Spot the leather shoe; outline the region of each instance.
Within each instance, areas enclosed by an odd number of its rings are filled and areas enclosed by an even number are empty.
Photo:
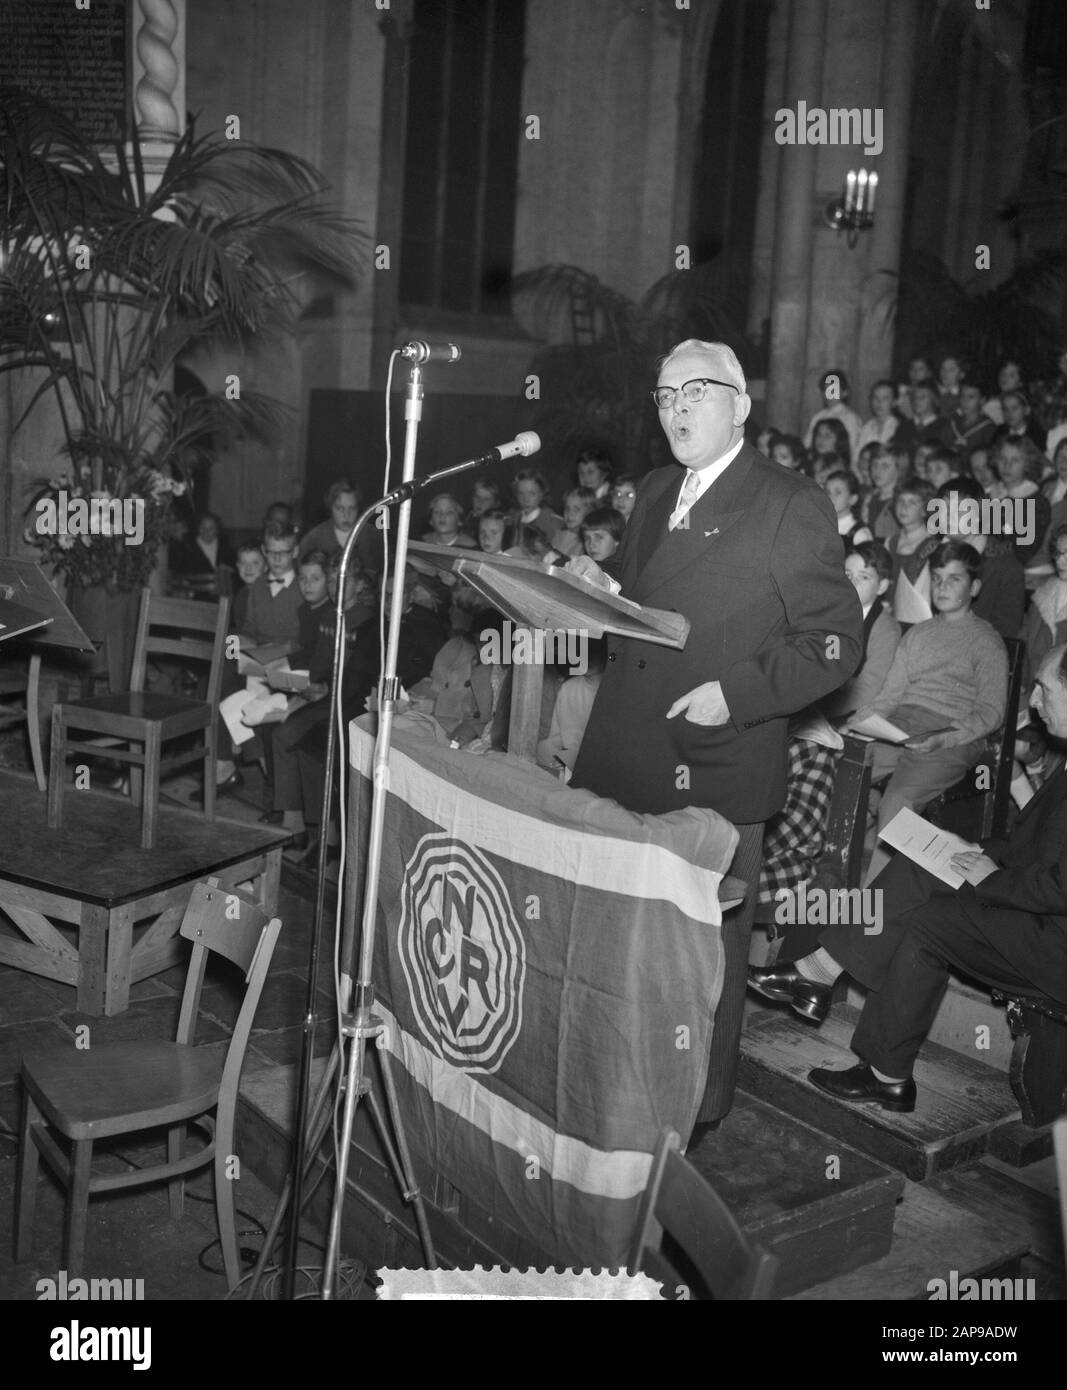
[[[242,774],[237,769],[226,778],[216,782],[216,794],[222,794],[236,790],[244,785],[244,780]]]
[[[294,834],[283,850],[283,857],[289,856],[301,861],[310,846],[314,842],[306,829]]]
[[[849,1069],[840,1072],[817,1068],[809,1072],[808,1080],[817,1088],[839,1099],[851,1102],[876,1102],[882,1109],[902,1113],[912,1113],[916,1103],[916,1087],[913,1077],[897,1082],[885,1082],[876,1077],[868,1064],[862,1063]]]
[[[259,817],[259,823],[278,824],[282,822],[284,814],[281,810],[268,810]]]
[[[833,986],[808,980],[791,964],[777,967],[763,968],[750,967],[748,975],[748,987],[764,997],[780,1003],[788,1003],[798,1015],[817,1025],[822,1023],[829,1009],[833,992]]]

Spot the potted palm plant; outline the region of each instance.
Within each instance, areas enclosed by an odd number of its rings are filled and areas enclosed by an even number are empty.
[[[0,88],[0,370],[34,370],[33,389],[15,431],[43,398],[50,397],[61,421],[65,457],[40,478],[29,507],[27,537],[67,580],[75,605],[90,594],[135,594],[155,567],[165,542],[171,499],[227,435],[269,436],[280,425],[284,407],[269,398],[240,389],[187,398],[173,391],[173,369],[190,350],[295,331],[301,303],[299,276],[314,268],[351,283],[363,255],[356,229],[324,202],[324,180],[310,164],[288,153],[189,130],[176,142],[162,171],[147,174],[137,141],[105,151],[95,148],[70,120],[41,100],[16,88]],[[56,526],[55,517],[123,515],[122,504],[137,506],[140,532],[136,545],[114,526]]]

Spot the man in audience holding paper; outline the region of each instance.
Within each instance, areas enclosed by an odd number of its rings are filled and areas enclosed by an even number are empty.
[[[1007,690],[1008,661],[1003,641],[991,625],[974,615],[970,607],[980,588],[981,555],[967,542],[947,541],[931,555],[932,595],[936,616],[909,629],[900,641],[882,691],[847,722],[846,729],[876,738],[872,764],[872,782],[891,774],[878,808],[878,828],[880,832],[902,808],[919,810],[965,775],[980,757],[986,736],[1003,723]],[[879,845],[873,854],[867,880],[868,884],[889,862],[888,852]]]
[[[958,972],[1006,992],[1048,996],[1067,1005],[1067,779],[1062,752],[1056,770],[1020,814],[1009,837],[955,853],[948,862],[964,881],[955,889],[900,854],[877,882],[884,895],[883,931],[869,936],[854,925],[839,925],[808,933],[810,953],[784,969],[755,972],[784,990],[791,975],[803,995],[827,1001],[834,980],[844,970],[869,990],[851,1046],[863,1063],[838,1073],[817,1067],[808,1076],[816,1087],[843,1100],[876,1102],[884,1109],[907,1113],[914,1109],[917,1091],[911,1075],[915,1058],[936,1014],[950,973]],[[1067,645],[1054,647],[1041,664],[1030,702],[1058,745],[1067,742]],[[794,947],[801,946],[800,931],[792,935]]]

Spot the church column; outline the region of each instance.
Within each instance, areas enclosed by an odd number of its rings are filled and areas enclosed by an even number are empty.
[[[889,317],[897,283],[888,272],[899,271],[907,189],[911,120],[918,26],[917,0],[895,0],[889,12],[883,52],[880,101],[884,111],[884,148],[876,164],[879,176],[874,228],[862,235],[865,240],[867,274],[863,288],[857,380],[853,403],[862,415],[866,413],[866,395],[873,381],[890,373],[894,347]]]
[[[813,237],[814,195],[818,148],[808,145],[785,146],[780,151],[774,251],[771,282],[771,326],[766,419],[789,430],[800,424],[803,413],[804,372],[810,309]],[[813,105],[819,101],[826,34],[827,0],[810,0],[791,8],[784,104],[794,110],[801,99]]]

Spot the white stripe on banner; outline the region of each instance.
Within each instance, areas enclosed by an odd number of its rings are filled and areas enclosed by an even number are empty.
[[[446,817],[436,814],[436,806],[457,804],[456,814],[449,812],[447,829],[456,838],[502,858],[600,892],[607,891],[650,901],[667,901],[692,920],[722,925],[718,893],[722,873],[699,866],[663,847],[607,833],[593,834],[574,826],[560,826],[523,814],[473,792],[456,802],[457,788],[405,755],[393,745],[390,756],[390,790],[427,817],[444,826]],[[349,759],[356,770],[371,777],[374,741],[365,731],[352,728]]]
[[[650,1153],[629,1150],[601,1151],[573,1137],[562,1135],[518,1106],[490,1091],[477,1076],[467,1075],[436,1056],[398,1024],[395,1017],[380,998],[375,1000],[375,1008],[386,1025],[382,1043],[436,1103],[482,1131],[497,1145],[525,1157],[535,1153],[554,1180],[565,1182],[585,1194],[600,1198],[624,1200],[640,1195],[647,1185],[652,1161]]]

